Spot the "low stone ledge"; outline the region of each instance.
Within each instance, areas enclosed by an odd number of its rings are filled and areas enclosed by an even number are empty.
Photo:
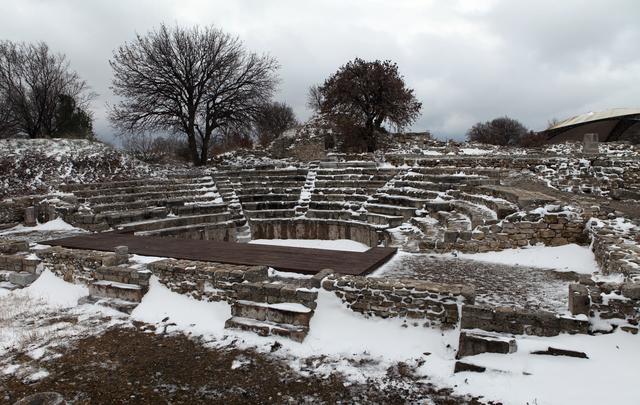
[[[322,286],[325,290],[331,291],[354,311],[362,313],[368,316],[376,316],[384,318],[395,317],[403,317],[418,320],[424,319],[426,326],[437,325],[447,327],[454,327],[459,319],[459,305],[466,302],[473,303],[475,296],[475,291],[472,287],[453,284],[441,284],[418,280],[406,279],[371,278],[355,276],[341,276],[333,275],[323,279]]]
[[[589,320],[563,317],[547,311],[535,311],[503,307],[493,308],[465,304],[462,308],[461,329],[478,329],[491,332],[498,332],[516,334],[526,334],[540,336],[555,336],[564,332],[572,334],[585,334],[589,332]]]
[[[160,282],[175,292],[188,295],[196,299],[211,301],[232,300],[237,298],[237,291],[235,286],[247,282],[258,282],[268,279],[268,268],[264,266],[250,266],[171,259],[166,259],[151,263],[146,266],[157,276]]]
[[[514,338],[471,331],[461,331],[459,339],[459,347],[456,355],[456,359],[468,356],[472,356],[483,353],[491,353],[510,354],[517,351],[517,346]]]

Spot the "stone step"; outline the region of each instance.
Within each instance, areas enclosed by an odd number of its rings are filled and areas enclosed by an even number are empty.
[[[292,202],[290,201],[298,202],[300,195],[298,190],[298,193],[292,194],[277,194],[273,193],[264,194],[238,195],[241,203],[260,202],[271,202],[275,201],[282,202]]]
[[[381,204],[388,205],[394,205],[413,208],[418,209],[422,209],[427,199],[422,199],[408,196],[398,195],[392,195],[385,193],[380,193],[382,194],[377,194],[373,197]]]
[[[294,201],[281,201],[277,200],[271,201],[247,202],[241,202],[243,210],[256,211],[260,210],[289,209],[294,209],[298,203],[297,199]]]
[[[411,187],[398,187],[394,181],[392,186],[383,188],[378,192],[390,195],[410,197],[425,200],[430,200],[436,198],[440,195],[438,191],[420,189]]]
[[[133,284],[138,285],[144,288],[148,288],[151,272],[147,270],[141,270],[129,267],[109,266],[101,266],[94,271],[94,278],[97,280],[101,280],[127,284]]]
[[[526,190],[512,187],[493,185],[485,185],[477,188],[476,191],[492,196],[502,198],[516,204],[522,208],[536,207],[555,202],[555,199],[542,193],[533,192]]]
[[[299,179],[291,180],[274,180],[272,179],[268,181],[261,179],[254,181],[241,182],[237,187],[239,186],[245,189],[256,188],[263,188],[267,187],[280,188],[290,189],[302,187],[305,184],[306,178],[305,181]]]
[[[430,213],[434,213],[444,211],[450,211],[454,208],[451,205],[452,200],[447,200],[440,198],[436,198],[438,199],[428,200],[425,204],[425,210],[429,211]]]
[[[72,184],[65,184],[61,185],[61,190],[68,192],[72,192],[88,190],[108,189],[141,186],[153,184],[154,185],[165,185],[191,183],[206,182],[210,182],[211,178],[207,176],[200,177],[185,179],[170,178],[168,179],[146,178],[130,180],[107,182]]]
[[[367,213],[366,218],[367,222],[372,224],[379,225],[385,225],[393,228],[397,227],[401,225],[405,222],[405,218],[402,216],[388,215],[372,213]]]
[[[229,211],[220,213],[199,215],[185,216],[167,217],[160,219],[148,220],[144,221],[127,223],[118,225],[118,229],[127,232],[131,232],[148,231],[181,226],[202,224],[209,223],[217,223],[229,221],[231,218],[231,214]]]
[[[105,196],[128,194],[137,194],[155,192],[191,191],[196,191],[202,187],[211,188],[215,187],[215,184],[212,180],[207,182],[199,183],[183,183],[177,184],[173,183],[163,184],[146,184],[134,186],[114,188],[92,189],[75,191],[74,195],[81,198],[87,198]]]
[[[267,336],[272,335],[286,337],[297,342],[303,342],[310,328],[302,326],[296,326],[285,324],[281,324],[265,321],[257,321],[251,318],[235,317],[230,317],[225,323],[225,328],[230,329],[236,329],[253,332],[261,336]]]
[[[457,211],[467,216],[471,220],[472,228],[482,225],[491,225],[497,223],[497,216],[495,212],[485,207],[479,206],[465,201],[455,200],[450,205]]]
[[[246,209],[242,211],[246,217],[250,219],[257,218],[291,218],[297,216],[296,209],[282,209],[260,210],[246,210]]]
[[[286,324],[296,326],[303,326],[308,327],[314,311],[299,303],[279,303],[271,304],[260,302],[241,300],[236,300],[231,307],[231,316],[236,317],[248,318],[260,321],[266,321],[281,324]]]
[[[243,283],[232,286],[236,292],[238,300],[258,302],[262,302],[270,304],[291,303],[299,303],[311,309],[315,309],[316,305],[317,295],[316,291],[300,288],[295,285],[276,283],[255,282],[257,283]]]
[[[308,204],[308,208],[310,209],[322,211],[344,211],[359,212],[363,204],[357,203],[351,203],[347,201],[310,201]]]
[[[514,204],[504,199],[483,195],[464,193],[466,192],[460,192],[457,196],[459,199],[476,204],[481,204],[494,211],[499,219],[503,219],[507,216],[518,211],[518,207]]]
[[[271,187],[269,186],[260,188],[260,187],[243,187],[235,192],[238,197],[242,199],[245,196],[251,196],[268,194],[279,195],[290,195],[295,194],[300,192],[304,185],[301,185],[297,187],[289,187],[285,188],[281,187]]]
[[[204,195],[188,196],[173,198],[167,198],[149,199],[137,201],[121,202],[117,202],[113,203],[92,205],[90,210],[96,213],[126,211],[156,207],[166,207],[170,210],[187,205],[209,205],[220,204],[220,202],[215,202],[216,198]]]
[[[448,230],[457,231],[472,231],[472,226],[471,222],[469,218],[463,214],[456,212],[452,212],[440,211],[435,214],[435,218]]]
[[[420,190],[431,191],[435,192],[444,191],[456,188],[460,185],[455,184],[445,183],[436,183],[429,181],[425,181],[413,180],[410,176],[401,180],[395,180],[393,184],[395,188],[406,188],[404,187]]]
[[[94,305],[98,305],[110,308],[127,314],[131,314],[135,308],[140,304],[140,303],[131,301],[115,298],[109,298],[94,296],[87,296],[79,299],[78,305],[90,304]]]
[[[386,184],[386,180],[316,180],[315,184],[317,188],[354,188],[367,189],[371,190],[380,188]]]
[[[405,220],[409,220],[411,217],[418,216],[416,208],[382,204],[372,204],[368,203],[364,205],[368,212],[386,215],[393,216],[402,216]]]
[[[375,174],[364,174],[360,173],[354,174],[343,174],[345,173],[335,174],[320,173],[316,175],[316,181],[354,181],[369,182],[371,181],[380,182],[380,181],[385,182],[389,180],[389,176],[385,175]]]
[[[185,239],[206,240],[227,241],[231,241],[235,240],[237,223],[233,220],[223,222],[211,224],[202,224],[179,226],[154,230],[137,232],[134,234],[141,236],[174,237]]]
[[[311,196],[311,201],[340,201],[352,203],[357,202],[365,202],[371,197],[362,189],[322,189],[316,188]]]
[[[360,218],[354,216],[355,212],[348,210],[329,210],[309,209],[305,215],[309,218],[334,219],[339,220],[357,220]]]
[[[113,203],[138,202],[149,200],[154,201],[160,199],[168,199],[184,197],[193,197],[197,196],[202,197],[207,197],[213,199],[219,196],[215,188],[210,188],[212,189],[204,190],[158,191],[151,192],[124,194],[120,194],[83,198],[77,199],[81,203],[86,203],[91,205],[95,205]]]
[[[127,301],[136,302],[140,302],[146,291],[142,286],[135,284],[122,283],[113,281],[103,280],[93,282],[89,286],[89,292],[92,297],[99,298],[114,298]]]
[[[464,173],[468,175],[479,175],[489,177],[500,177],[508,172],[508,170],[498,168],[486,167],[453,166],[440,166],[438,167],[427,167],[411,168],[411,172],[417,172],[422,174],[441,175],[453,175],[461,173]]]

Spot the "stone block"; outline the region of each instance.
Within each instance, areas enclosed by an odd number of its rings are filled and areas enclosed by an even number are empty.
[[[324,269],[314,275],[310,280],[310,283],[311,287],[318,288],[322,287],[321,286],[322,280],[331,275],[335,273],[333,269]]]
[[[38,277],[38,275],[32,273],[26,272],[20,272],[18,273],[11,273],[9,276],[9,282],[10,282],[21,287],[25,287],[29,285],[35,281]]]
[[[117,246],[114,248],[114,252],[116,255],[117,256],[124,256],[128,255],[128,247],[123,245],[119,246]]]
[[[640,299],[640,282],[627,282],[629,283],[624,283],[621,288],[622,295],[627,298],[634,299]]]
[[[454,373],[463,372],[482,372],[486,371],[486,368],[484,367],[471,364],[458,361],[455,364],[454,369]]]
[[[457,231],[448,230],[444,232],[444,243],[455,243],[458,237],[459,232]]]
[[[455,358],[459,359],[466,356],[471,356],[483,353],[495,353],[508,354],[516,352],[517,348],[515,339],[507,337],[463,331],[460,333],[458,353]]]
[[[37,223],[37,215],[36,208],[34,207],[26,207],[24,213],[24,222],[26,226],[35,226]]]
[[[572,315],[577,315],[581,314],[588,315],[590,308],[590,301],[589,292],[586,286],[581,284],[573,283],[569,285],[568,308]]]

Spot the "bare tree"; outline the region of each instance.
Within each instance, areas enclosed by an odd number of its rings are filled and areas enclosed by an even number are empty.
[[[247,52],[239,39],[213,27],[185,29],[180,27],[168,28],[165,24],[143,36],[139,35],[130,43],[126,43],[116,50],[110,63],[114,72],[113,91],[123,99],[110,110],[110,119],[117,128],[130,133],[158,130],[170,131],[183,134],[187,139],[192,161],[197,165],[207,164],[210,142],[215,131],[226,126],[252,121],[262,105],[271,99],[277,82],[275,74],[279,64],[271,57]]]
[[[276,102],[263,105],[255,120],[255,124],[258,140],[262,146],[266,146],[288,129],[295,127],[298,123],[293,110],[290,106],[285,103]]]
[[[90,114],[85,112],[89,102],[96,94],[89,92],[86,82],[80,79],[77,73],[70,70],[69,64],[64,55],[51,53],[46,43],[42,42],[31,44],[2,41],[0,45],[0,114],[5,125],[0,124],[2,132],[9,130],[5,126],[19,134],[24,134],[32,138],[56,135],[60,123],[55,119],[61,99],[73,99],[74,105],[90,117]]]
[[[318,114],[321,110],[323,101],[323,98],[321,90],[321,86],[317,85],[311,85],[308,91],[306,106],[314,112]]]

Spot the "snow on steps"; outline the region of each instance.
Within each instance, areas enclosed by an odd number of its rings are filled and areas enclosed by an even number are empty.
[[[308,328],[304,327],[275,323],[267,321],[257,321],[251,318],[235,317],[230,317],[225,323],[225,328],[230,328],[253,332],[261,336],[275,335],[290,338],[290,339],[301,343],[308,333]]]
[[[123,312],[130,313],[138,304],[148,289],[150,272],[127,267],[111,266],[104,266],[97,269],[94,274],[95,281],[89,285],[89,296],[86,301],[90,303],[107,306]]]

